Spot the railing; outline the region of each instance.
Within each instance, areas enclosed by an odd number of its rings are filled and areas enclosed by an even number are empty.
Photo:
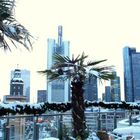
[[[48,112],[48,113],[40,115],[24,115],[6,116],[0,117],[1,122],[0,129],[0,140],[40,140],[44,138],[51,137],[55,137],[61,139],[62,137],[66,139],[70,136],[72,135],[72,121],[71,112],[64,113]],[[91,111],[85,112],[87,128],[89,132],[94,131],[100,130],[111,131],[115,128],[117,127],[117,121],[121,119],[124,119],[125,117],[126,112],[123,110],[116,111],[112,110],[107,110],[102,112],[100,109],[96,109],[96,111]]]

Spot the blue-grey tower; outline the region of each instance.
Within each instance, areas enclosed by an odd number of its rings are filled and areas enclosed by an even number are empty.
[[[113,74],[114,75],[114,79],[112,80],[111,81],[111,101],[114,102],[120,102],[121,100],[120,93],[121,95],[120,90],[120,77],[118,76],[117,75],[115,71]]]
[[[56,80],[52,82],[48,82],[47,80],[47,98],[48,102],[65,102],[69,101],[70,93],[69,84],[69,80],[65,81]],[[48,45],[47,62],[47,69],[50,69],[53,63],[54,63],[53,56],[53,55],[57,53],[58,54],[65,56],[69,56],[69,41],[63,41],[63,33],[62,26],[58,26],[58,41],[57,41],[54,39],[48,39]]]
[[[140,101],[140,77],[139,79],[140,71],[140,52],[136,52],[136,48],[126,47],[124,47],[123,50],[123,54],[124,70],[124,89],[125,97],[125,101],[130,102]]]
[[[106,102],[111,102],[111,87],[109,86],[105,86],[105,98],[104,98]]]
[[[86,100],[93,101],[97,101],[98,99],[98,92],[97,83],[97,79],[98,78],[94,77],[93,78],[89,80],[90,79],[86,79],[85,81],[84,88],[84,96]]]

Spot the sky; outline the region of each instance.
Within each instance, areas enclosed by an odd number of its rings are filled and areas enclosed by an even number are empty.
[[[0,61],[1,65],[0,74],[0,97],[2,100],[2,96],[9,94],[10,86],[10,71],[18,67],[22,69],[26,69],[31,71],[31,101],[35,102],[38,89],[46,89],[46,78],[43,76],[38,74],[37,71],[46,69],[47,63],[47,38],[53,38],[57,39],[57,29],[59,25],[63,25],[63,40],[67,40],[70,41],[70,53],[75,55],[80,54],[83,52],[89,56],[89,60],[95,60],[108,59],[106,65],[114,65],[118,75],[121,79],[121,89],[123,89],[123,60],[122,51],[123,47],[128,46],[132,47],[136,47],[137,51],[140,51],[140,1],[138,0],[16,0],[15,17],[21,24],[25,26],[36,39],[33,45],[33,51],[29,52],[20,45],[20,49],[15,49],[14,46],[11,46],[13,52],[4,52],[1,48],[0,53]],[[121,95],[123,99],[123,90],[121,90]],[[99,94],[101,97],[102,91]]]

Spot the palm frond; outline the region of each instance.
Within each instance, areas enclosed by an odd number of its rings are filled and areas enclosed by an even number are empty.
[[[94,67],[93,67],[88,70],[88,72],[92,77],[92,75],[97,77],[98,79],[102,81],[103,80],[107,80],[114,79],[114,74],[113,73],[114,69],[113,68],[115,67],[111,66],[103,66],[97,67],[98,66]]]
[[[54,80],[58,79],[60,75],[57,71],[49,70],[46,70],[42,71],[38,71],[38,73],[48,76],[46,77],[52,81],[53,80]]]
[[[93,67],[91,67],[90,70],[93,70],[99,72],[103,72],[114,71],[113,67],[114,69],[114,66],[97,66],[99,67],[95,66]]]
[[[59,63],[57,62],[62,63],[68,62],[67,61],[67,59],[63,56],[59,54],[58,55],[57,53],[53,55],[54,63]]]
[[[83,53],[81,54],[83,55],[78,55],[76,58],[72,57],[72,61],[69,57],[60,55],[61,54],[55,54],[53,58],[54,58],[54,62],[50,70],[41,71],[41,73],[43,73],[47,75],[48,79],[53,80],[58,79],[64,77],[62,78],[70,79],[68,78],[74,79],[78,77],[82,77],[82,80],[85,80],[88,76],[88,78],[93,77],[99,78],[99,80],[105,80],[114,79],[113,70],[113,66],[96,66],[96,65],[101,63],[105,61],[106,61],[106,59],[98,61],[89,61],[85,66],[84,62],[85,60],[88,56]]]
[[[15,0],[0,0],[0,21],[2,21],[10,17],[12,14],[13,9],[15,5]]]
[[[67,56],[63,56],[59,54],[55,54],[53,57],[54,59],[54,63],[51,68],[53,69],[62,68],[63,67],[64,68],[68,68],[76,66],[78,66],[74,63],[78,60],[76,60],[77,58],[73,60],[72,60]]]
[[[86,65],[85,64],[86,68],[88,66],[93,66],[101,63],[107,61],[107,59],[105,59],[103,60],[92,61],[88,61]]]
[[[88,56],[89,55],[85,55],[84,52],[83,52],[81,56],[77,61],[81,67],[82,65],[83,67],[84,61]]]
[[[110,80],[115,78],[113,74],[111,73],[101,73],[99,76],[100,79],[105,80]]]
[[[0,0],[0,38],[0,47],[1,47],[5,49],[10,49],[11,43],[10,45],[9,41],[17,48],[18,48],[18,44],[20,44],[24,46],[25,48],[29,50],[32,49],[32,42],[34,39],[29,32],[24,26],[17,22],[13,15],[13,11],[15,4],[15,0]]]

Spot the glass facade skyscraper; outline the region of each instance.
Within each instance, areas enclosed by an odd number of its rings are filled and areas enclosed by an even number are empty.
[[[136,52],[136,48],[124,47],[123,50],[124,69],[124,89],[125,97],[125,101],[130,102],[140,101],[140,77],[139,79],[140,71],[140,52]]]
[[[105,102],[111,102],[111,87],[109,86],[105,86],[105,99],[104,97]]]
[[[91,78],[89,82],[89,79],[87,79],[85,80],[84,89],[84,96],[86,100],[93,101],[97,101],[98,99],[98,92],[97,83],[97,79],[98,78],[94,77],[92,79]]]
[[[118,76],[117,75],[115,71],[113,74],[115,78],[112,80],[111,81],[111,101],[114,102],[120,102],[121,98],[120,97],[120,77]]]
[[[110,86],[105,86],[105,101],[108,102],[120,102],[121,100],[121,98],[120,93],[121,95],[120,90],[120,77],[118,76],[117,75],[115,71],[113,74],[114,75],[114,79],[110,80]]]
[[[48,93],[47,98],[48,102],[68,102],[69,100],[70,89],[69,88],[69,80],[65,81],[56,80],[51,82],[50,81],[49,83],[47,79],[47,93]],[[47,65],[47,69],[50,69],[53,63],[54,63],[53,56],[53,55],[57,53],[58,54],[65,56],[69,56],[69,41],[63,41],[62,38],[62,26],[58,26],[58,41],[57,41],[54,39],[48,39],[48,46]]]
[[[37,103],[44,102],[46,102],[47,98],[47,94],[46,96],[47,92],[46,90],[37,90]]]

